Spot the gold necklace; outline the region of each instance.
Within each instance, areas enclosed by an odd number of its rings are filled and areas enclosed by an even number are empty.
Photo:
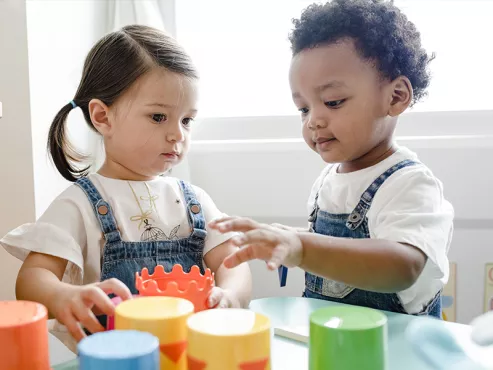
[[[137,195],[135,191],[131,185],[127,180],[127,182],[133,194],[135,200],[139,208],[141,214],[130,217],[130,220],[139,222],[138,229],[140,230],[142,224],[148,225],[149,221],[150,220],[154,221],[155,220],[151,217],[152,213],[152,205],[155,199],[151,201],[150,199],[152,198],[148,186],[147,188],[149,195],[149,199],[151,203],[151,209],[148,210],[144,212]]]
[[[149,185],[145,182],[144,183],[145,185],[148,193],[148,197],[142,196],[140,196],[140,199],[145,201],[149,201],[149,204],[152,211],[153,208],[155,212],[159,219],[159,214],[157,210],[157,208],[155,202],[159,197],[158,195],[151,195],[151,193]]]

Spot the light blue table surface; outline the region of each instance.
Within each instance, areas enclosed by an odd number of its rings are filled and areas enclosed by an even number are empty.
[[[312,299],[293,297],[275,297],[255,300],[251,302],[250,309],[269,317],[273,327],[294,327],[308,325],[309,316],[314,310],[324,307],[339,304],[331,302]],[[412,348],[405,335],[407,327],[416,320],[427,320],[426,318],[385,312],[388,318],[388,328],[389,370],[436,370],[436,367],[432,367],[421,359]],[[272,343],[272,370],[308,370],[308,348],[306,344],[275,336]],[[50,337],[51,364],[59,366],[54,366],[54,370],[73,370],[77,369],[76,361],[65,362],[76,356],[67,353],[58,341],[54,337]],[[444,322],[440,323],[456,336],[469,335],[470,327],[465,325]]]

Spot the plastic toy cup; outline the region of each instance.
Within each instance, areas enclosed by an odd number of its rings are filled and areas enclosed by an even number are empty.
[[[46,370],[50,369],[49,358],[48,339],[47,316],[47,309],[42,304],[26,301],[0,301],[0,368],[11,370]]]
[[[160,345],[160,368],[163,370],[187,370],[186,356],[185,352],[187,347],[187,334],[186,321],[189,316],[193,314],[194,308],[192,303],[185,299],[170,297],[140,297],[135,299],[122,302],[115,308],[115,329],[120,330],[138,330],[151,333],[158,338]]]
[[[199,312],[188,318],[188,370],[197,370],[211,369],[218,370],[229,370],[233,369],[244,370],[267,370],[271,368],[270,353],[270,343],[271,339],[270,322],[267,317],[249,310],[241,309],[217,309]]]
[[[78,345],[79,363],[79,370],[159,370],[159,342],[156,337],[148,333],[136,331],[124,331],[112,330],[114,331],[96,333],[83,339]]]
[[[106,326],[107,324],[106,330],[113,330],[114,328],[114,316],[108,316]],[[120,297],[116,296],[111,299],[111,300],[115,307],[119,305],[123,301]],[[133,295],[134,298],[138,298],[140,296],[138,295]]]
[[[207,301],[210,293],[214,285],[214,275],[210,269],[206,269],[204,275],[202,275],[198,266],[192,266],[189,273],[185,273],[182,266],[179,264],[173,265],[172,272],[167,273],[162,265],[156,266],[153,275],[149,274],[148,269],[144,268],[140,274],[136,273],[135,284],[140,296],[163,296],[181,298],[191,301],[194,305],[194,311],[197,312],[208,309]]]
[[[310,317],[309,362],[309,370],[387,370],[387,354],[388,350],[387,331],[387,317],[379,311],[363,307],[345,305],[322,308],[312,313]]]

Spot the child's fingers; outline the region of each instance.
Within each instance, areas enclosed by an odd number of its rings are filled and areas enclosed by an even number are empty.
[[[226,217],[218,218],[209,222],[209,227],[214,228],[219,224],[237,218],[236,216],[228,216]]]
[[[267,265],[270,270],[275,270],[279,268],[283,263],[285,260],[287,256],[287,248],[281,248],[277,247],[272,251],[272,255]]]
[[[228,268],[233,268],[245,262],[252,260],[258,259],[268,261],[271,257],[271,248],[265,245],[259,244],[250,244],[246,245],[234,253],[225,258],[224,262],[224,266]]]
[[[230,308],[231,306],[231,304],[227,297],[223,295],[223,297],[220,301],[217,307],[220,308]]]
[[[97,307],[103,314],[108,315],[114,315],[114,305],[110,299],[103,291],[103,290],[96,286],[93,286],[88,289],[84,290],[81,295],[84,302],[89,302]]]
[[[235,218],[221,222],[216,223],[213,228],[222,232],[246,232],[254,229],[261,228],[261,225],[253,220],[246,218]]]
[[[218,287],[214,287],[211,292],[208,299],[208,306],[209,308],[213,308],[217,306],[223,298],[224,294],[222,289]]]
[[[112,278],[102,282],[97,285],[104,293],[108,294],[112,293],[118,296],[123,300],[132,299],[133,297],[131,292],[125,284],[119,280],[114,278]]]
[[[98,321],[94,314],[88,307],[81,303],[74,308],[73,312],[79,323],[86,329],[90,332],[93,333],[104,331],[105,329]]]
[[[240,247],[247,244],[253,244],[255,243],[260,244],[264,243],[268,244],[272,244],[274,245],[278,243],[278,237],[276,233],[268,229],[255,229],[245,233],[241,235],[236,236],[231,239],[232,243],[237,246]]]
[[[70,313],[65,316],[61,322],[67,329],[73,338],[78,342],[85,338],[86,336],[79,323],[74,316]]]
[[[276,223],[272,223],[274,224],[271,224],[271,226],[282,230],[291,231],[292,228],[291,227]]]

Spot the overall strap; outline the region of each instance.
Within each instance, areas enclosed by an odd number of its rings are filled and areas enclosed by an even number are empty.
[[[201,204],[199,203],[197,199],[194,191],[192,185],[185,181],[179,180],[179,183],[185,199],[186,205],[186,209],[190,226],[192,230],[191,237],[205,238],[207,233],[206,232],[205,218],[203,212]]]
[[[108,202],[104,201],[101,195],[90,179],[87,177],[82,177],[77,180],[75,184],[83,190],[92,206],[94,212],[98,220],[105,239],[107,243],[112,243],[121,241],[121,235],[119,231],[110,206]]]
[[[396,164],[390,168],[377,178],[365,191],[361,197],[359,202],[347,220],[346,225],[349,229],[354,230],[358,228],[364,220],[374,198],[376,194],[379,189],[388,178],[396,172],[403,168],[414,165],[419,163],[414,161],[407,159],[409,160],[404,160]]]

